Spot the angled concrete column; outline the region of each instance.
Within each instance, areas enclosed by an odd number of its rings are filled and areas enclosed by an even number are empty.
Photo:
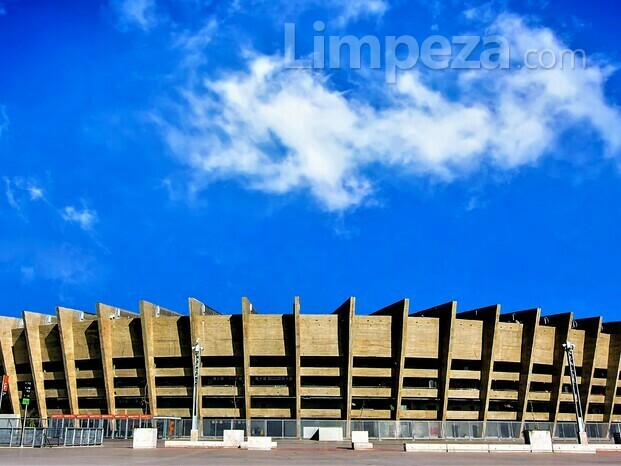
[[[440,341],[441,347],[440,351],[441,359],[441,365],[439,373],[439,381],[438,394],[440,398],[440,411],[437,418],[442,421],[446,421],[447,415],[448,399],[448,395],[453,355],[453,336],[455,325],[457,302],[453,301],[426,310],[417,312],[411,315],[413,317],[434,317],[439,318],[440,328]]]
[[[255,312],[251,302],[247,298],[243,297],[242,300],[242,327],[243,339],[244,383],[245,412],[246,422],[246,429],[247,435],[250,435],[251,429],[251,403],[250,380],[250,350],[249,343],[250,321],[250,314]]]
[[[148,391],[148,396],[150,409],[149,410],[150,414],[154,416],[158,416],[157,405],[157,396],[155,382],[154,343],[153,321],[159,312],[156,305],[141,300],[139,304],[140,311],[143,347],[146,375]]]
[[[610,342],[608,358],[606,389],[604,408],[604,422],[611,424],[617,390],[620,379],[621,365],[621,322],[610,323],[604,324],[604,332],[610,334]]]
[[[595,367],[595,358],[602,328],[603,317],[593,317],[595,318],[580,319],[576,320],[577,328],[585,331],[585,337],[583,355],[581,383],[579,383],[581,404],[583,409],[584,420],[586,421],[588,412],[590,396]]]
[[[12,329],[23,327],[23,320],[18,318],[4,317],[0,317],[0,355],[5,372],[9,377],[9,386],[8,399],[3,399],[3,405],[6,406],[10,403],[13,414],[20,414],[21,410],[17,380],[17,375],[15,367],[15,361],[13,355],[13,344]]]
[[[114,378],[113,349],[113,321],[122,317],[131,318],[138,317],[138,314],[123,310],[119,308],[100,303],[97,303],[96,307],[97,311],[99,340],[107,402],[107,408],[108,414],[115,415],[116,413]]]
[[[500,317],[500,304],[461,313],[456,317],[463,319],[479,320],[483,321],[482,345],[481,358],[481,376],[480,399],[480,407],[479,420],[486,422],[488,416],[489,400],[494,363],[494,351],[496,331]],[[486,430],[486,424],[483,424],[483,436],[485,436]]]
[[[522,324],[521,356],[519,385],[518,392],[518,404],[517,415],[518,419],[521,423],[520,432],[524,431],[524,425],[528,408],[528,397],[534,360],[535,339],[541,316],[541,309],[537,308],[512,313],[503,317],[509,319],[506,321]]]
[[[40,418],[46,420],[48,419],[45,391],[41,349],[41,344],[39,326],[51,323],[56,322],[56,317],[30,312],[24,311],[23,316],[32,374],[39,412]]]
[[[295,296],[293,306],[295,337],[295,384],[296,406],[295,410],[296,416],[296,436],[300,439],[302,435],[301,430],[301,357],[300,334],[300,298]]]
[[[158,416],[157,395],[157,390],[155,378],[157,373],[154,357],[155,357],[155,339],[154,330],[155,320],[161,316],[179,316],[180,314],[146,301],[141,300],[139,303],[144,357],[148,391],[149,404],[150,406],[149,413],[154,416]]]
[[[69,403],[71,414],[75,415],[79,414],[76,373],[74,344],[73,323],[85,318],[85,314],[80,311],[61,307],[57,307],[56,310],[62,349],[64,369]]]
[[[567,357],[564,349],[562,345],[568,340],[569,334],[573,321],[573,313],[560,314],[551,316],[543,317],[542,320],[546,320],[548,324],[556,328],[554,346],[554,371],[552,379],[552,387],[550,399],[552,412],[551,413],[553,425],[553,432],[556,430],[562,390],[564,373],[567,365]]]
[[[352,386],[353,374],[353,341],[355,337],[354,319],[355,311],[355,297],[351,297],[340,306],[333,314],[339,316],[339,335],[341,350],[341,355],[345,358],[346,364],[343,368],[345,376],[344,381],[345,393],[343,397],[344,409],[344,417],[347,422],[346,437],[350,438],[351,426]]]
[[[373,313],[372,315],[382,315],[391,316],[391,325],[392,343],[391,348],[394,367],[393,372],[392,399],[395,404],[395,408],[393,416],[394,420],[400,420],[401,414],[401,405],[404,369],[405,363],[405,355],[407,344],[407,329],[409,309],[409,299],[405,299]]]

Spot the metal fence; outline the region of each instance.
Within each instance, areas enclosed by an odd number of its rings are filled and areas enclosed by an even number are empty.
[[[522,423],[513,421],[416,421],[412,420],[402,421],[351,420],[351,431],[367,431],[370,438],[378,440],[388,439],[452,440],[473,441],[477,440],[500,441],[519,440],[522,436]],[[277,438],[297,438],[296,420],[286,419],[251,419],[250,424],[250,435],[255,436],[267,436]],[[235,429],[246,430],[246,421],[237,419],[204,419],[203,424],[205,437],[222,437],[224,430]],[[300,420],[300,433],[302,438],[310,438],[321,427],[341,427],[347,433],[347,421],[337,420]],[[589,438],[596,440],[605,440],[612,439],[612,432],[621,432],[621,423],[609,426],[605,423],[588,423],[586,428]],[[576,423],[558,423],[553,434],[554,439],[576,439]],[[548,430],[552,433],[553,423],[543,422],[533,423],[525,422],[524,430]]]
[[[103,444],[103,429],[99,428],[65,428],[63,446],[67,447],[74,446],[94,446]]]
[[[0,447],[43,447],[66,446],[64,447],[79,446],[91,446],[102,445],[103,441],[103,429],[99,428],[57,428],[25,427],[22,434],[22,427],[10,427],[8,428],[0,428]]]
[[[132,439],[134,428],[140,428],[155,427],[155,420],[151,418],[145,418],[137,417],[135,418],[121,418],[117,419],[95,418],[50,418],[48,421],[48,429],[101,429],[103,438],[110,439]],[[184,437],[184,432],[175,432],[177,437]],[[190,435],[188,430],[187,436]]]
[[[576,424],[572,422],[558,422],[555,429],[552,422],[527,422],[523,423],[512,421],[427,421],[411,420],[397,421],[351,420],[351,431],[367,431],[372,439],[454,440],[467,441],[485,440],[494,441],[512,441],[522,438],[522,430],[549,430],[556,440],[572,440],[577,438]],[[102,439],[132,439],[134,428],[151,427],[158,429],[158,438],[165,439],[185,438],[190,437],[191,419],[166,417],[157,417],[146,419],[96,419],[84,420],[50,419],[46,433],[49,442],[65,444],[63,435],[68,428],[69,445],[73,444],[73,431],[101,430]],[[222,438],[225,430],[249,430],[251,436],[266,436],[276,438],[297,438],[297,421],[293,419],[251,419],[248,427],[246,419],[232,419],[202,419],[203,437],[212,438]],[[343,429],[343,434],[347,433],[347,420],[300,420],[300,437],[311,439],[319,427],[339,427]],[[621,423],[614,423],[610,426],[606,423],[587,423],[586,428],[588,437],[594,440],[611,440],[614,432],[621,432]],[[34,429],[28,426],[28,434],[25,434],[25,441],[36,444],[41,442]],[[0,437],[0,446],[14,442],[14,438],[10,440],[7,433],[0,429],[0,435],[4,436],[4,442]],[[89,445],[93,434],[83,433],[81,438]]]

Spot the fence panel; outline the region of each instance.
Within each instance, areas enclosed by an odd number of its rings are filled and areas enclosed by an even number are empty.
[[[520,422],[503,421],[488,421],[486,424],[486,430],[485,437],[488,439],[496,439],[500,440],[505,439],[516,439],[520,438],[522,434],[520,430],[521,424]]]

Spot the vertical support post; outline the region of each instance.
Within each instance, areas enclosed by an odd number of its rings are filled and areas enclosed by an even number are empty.
[[[533,367],[535,358],[535,352],[534,351],[538,326],[541,316],[541,308],[536,309],[521,311],[512,314],[516,320],[522,323],[521,360],[518,399],[518,419],[521,423],[520,432],[524,431],[528,407],[528,398]]]
[[[56,309],[62,352],[67,391],[69,400],[70,412],[74,415],[79,414],[75,359],[75,353],[73,329],[73,323],[79,313],[79,311],[58,307]]]
[[[585,337],[582,362],[582,372],[580,386],[580,399],[583,410],[583,421],[586,423],[588,419],[589,403],[595,369],[595,358],[598,350],[598,346],[602,329],[603,317],[595,317],[593,318],[581,319],[577,321],[580,329],[585,329]]]
[[[145,414],[150,414],[154,416],[158,416],[157,401],[157,397],[155,379],[156,370],[154,358],[154,337],[153,332],[154,320],[156,317],[156,305],[141,300],[139,304],[140,308],[141,326],[142,334],[145,369],[147,384],[149,407],[149,411]]]
[[[97,313],[100,349],[107,403],[107,413],[110,415],[116,415],[114,388],[114,373],[112,341],[113,321],[116,317],[116,309],[101,303],[97,303],[96,307]]]
[[[567,365],[567,355],[563,347],[563,343],[567,341],[569,337],[569,332],[573,322],[573,312],[564,314],[546,317],[555,328],[554,370],[552,381],[552,390],[550,399],[552,411],[551,415],[553,423],[553,435],[556,429],[560,407],[560,401],[562,390],[565,368]]]
[[[8,393],[13,414],[21,414],[17,380],[17,376],[13,354],[13,345],[12,330],[20,327],[24,324],[22,319],[6,317],[0,317],[0,353],[2,364],[4,368],[5,374],[9,376],[9,389]]]
[[[610,341],[607,370],[606,390],[604,408],[604,422],[608,423],[609,429],[612,422],[614,408],[617,389],[620,380],[621,364],[621,322],[604,324],[604,331],[610,335]]]
[[[199,418],[200,381],[201,354],[203,349],[200,345],[200,340],[196,340],[196,344],[192,347],[193,359],[193,398],[192,416],[191,439],[193,441],[197,441],[199,437]]]
[[[47,421],[47,408],[44,383],[39,326],[44,324],[47,316],[31,312],[24,311],[23,316],[26,334],[27,345],[29,353],[32,375],[39,413],[40,418]]]
[[[346,407],[346,438],[351,438],[351,418],[352,398],[353,392],[352,388],[353,382],[353,363],[354,359],[353,348],[353,343],[355,336],[355,297],[351,297],[348,301],[349,307],[344,311],[346,312],[347,344],[347,372]]]
[[[396,380],[396,396],[392,395],[396,402],[395,411],[395,420],[400,422],[401,416],[401,405],[403,384],[408,333],[409,298],[403,299],[403,305],[402,312],[394,315],[393,319],[397,319],[395,323],[400,330],[398,333],[399,339],[399,344],[398,351],[394,354],[398,354]],[[394,345],[395,340],[393,340]]]
[[[204,304],[193,298],[189,298],[189,307],[191,342],[195,342],[199,340],[203,337],[200,327],[201,321],[201,317],[205,308]],[[198,407],[198,413],[200,425],[199,431],[199,435],[202,435],[203,406],[202,407],[203,393],[202,378],[199,372],[198,391],[199,402]]]
[[[295,407],[296,425],[296,437],[301,439],[301,357],[300,334],[300,298],[295,296],[293,306],[295,337],[295,389],[296,403]]]
[[[246,421],[246,431],[249,437],[251,433],[251,402],[250,379],[250,349],[249,345],[250,327],[250,316],[252,312],[252,304],[247,298],[243,297],[242,300],[242,326],[243,340],[244,380],[245,413]]]

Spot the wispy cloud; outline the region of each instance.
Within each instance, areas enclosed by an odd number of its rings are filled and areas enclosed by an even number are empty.
[[[36,183],[36,181],[19,177],[10,178],[5,176],[3,180],[5,184],[5,195],[8,205],[20,213],[24,204],[29,201],[33,201],[44,200],[44,191],[42,187]]]
[[[281,194],[307,189],[327,211],[341,211],[368,201],[378,187],[370,167],[394,170],[402,176],[425,176],[447,181],[471,172],[486,163],[502,171],[533,164],[557,148],[564,130],[588,127],[599,136],[609,155],[617,155],[621,149],[621,113],[606,101],[604,85],[612,69],[604,65],[593,64],[585,69],[511,69],[499,73],[480,70],[462,74],[456,84],[458,92],[449,96],[438,89],[452,75],[438,72],[426,74],[413,70],[403,75],[397,86],[386,86],[381,89],[384,106],[377,108],[369,100],[365,90],[345,94],[334,88],[325,76],[314,72],[285,70],[280,57],[249,54],[247,69],[207,83],[203,91],[187,90],[178,121],[164,125],[166,142],[177,157],[209,180],[238,179],[252,189]],[[508,39],[514,52],[522,56],[529,48],[562,50],[567,48],[551,29],[531,26],[520,16],[505,14],[498,17],[491,28]]]
[[[66,222],[78,224],[82,230],[88,231],[92,230],[94,224],[98,222],[98,216],[96,210],[91,210],[85,207],[78,209],[73,206],[66,206],[61,212],[61,216]]]
[[[382,17],[390,7],[389,0],[357,0],[353,1],[345,0],[287,0],[283,1],[273,0],[237,0],[231,4],[231,12],[237,12],[241,11],[248,12],[253,12],[260,8],[263,13],[267,13],[281,21],[285,16],[289,18],[293,15],[298,15],[310,8],[320,6],[329,10],[332,15],[333,20],[331,22],[342,27],[352,22],[365,19],[372,20],[376,20]]]
[[[9,265],[10,272],[18,271],[23,281],[44,280],[63,286],[82,284],[95,278],[96,260],[92,253],[70,243],[50,244],[43,244],[30,241],[18,241],[8,242],[3,239],[0,243],[0,262],[5,265]]]
[[[337,22],[343,25],[345,25],[350,22],[358,20],[362,18],[380,18],[385,14],[389,7],[387,0],[363,0],[353,1],[333,0],[330,2],[336,9],[340,10]]]
[[[4,133],[8,130],[10,123],[6,108],[5,106],[0,106],[0,137],[2,137]]]
[[[111,0],[111,5],[118,18],[118,24],[121,29],[137,28],[146,31],[156,26],[159,22],[156,0]]]

